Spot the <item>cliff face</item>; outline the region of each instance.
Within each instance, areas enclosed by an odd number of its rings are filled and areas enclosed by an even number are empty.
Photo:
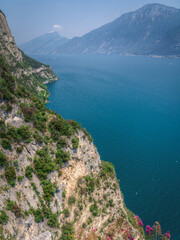
[[[2,55],[9,66],[13,75],[17,77],[17,81],[21,82],[27,88],[31,91],[34,91],[35,94],[41,93],[42,96],[47,97],[48,93],[46,86],[44,86],[43,82],[48,82],[58,80],[58,79],[53,72],[50,66],[46,65],[43,64],[27,56],[22,52],[19,50],[12,35],[7,22],[5,15],[1,12],[0,13],[0,46],[1,46],[0,50],[0,54]]]

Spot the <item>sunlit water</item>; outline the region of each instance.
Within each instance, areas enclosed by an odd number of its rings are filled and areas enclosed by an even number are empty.
[[[114,164],[127,207],[142,218],[145,224],[152,224],[156,221],[160,221],[163,231],[170,230],[172,234],[172,239],[179,240],[180,238],[179,228],[180,224],[180,60],[176,59],[161,59],[142,57],[100,56],[82,56],[38,57],[35,58],[51,65],[56,74],[60,77],[59,81],[49,84],[48,87],[51,95],[47,106],[60,114],[66,119],[74,119],[79,122],[93,135],[94,141],[103,160],[110,161]]]

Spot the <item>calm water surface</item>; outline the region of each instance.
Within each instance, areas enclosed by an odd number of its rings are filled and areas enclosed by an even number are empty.
[[[140,216],[145,224],[152,224],[156,221],[160,221],[163,231],[170,230],[172,234],[172,239],[179,240],[180,236],[179,229],[180,231],[180,60],[176,59],[161,59],[141,57],[103,56],[82,56],[40,57],[36,56],[36,58],[51,65],[56,74],[60,77],[59,81],[47,85],[51,95],[47,107],[59,113],[66,119],[74,119],[82,124],[92,135],[102,159],[107,161],[111,161],[115,166],[127,207]]]

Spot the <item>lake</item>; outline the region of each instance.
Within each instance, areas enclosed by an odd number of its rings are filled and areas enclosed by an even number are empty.
[[[172,235],[172,239],[179,240],[180,236],[179,228],[180,224],[180,59],[139,57],[131,56],[100,56],[36,56],[36,58],[44,63],[51,65],[56,75],[59,76],[60,80],[47,85],[51,95],[47,107],[59,113],[66,119],[74,119],[82,124],[91,134],[100,154],[102,160],[109,161],[114,164],[127,207],[140,216],[144,223],[152,225],[155,221],[159,221],[162,227],[163,232],[170,230]]]

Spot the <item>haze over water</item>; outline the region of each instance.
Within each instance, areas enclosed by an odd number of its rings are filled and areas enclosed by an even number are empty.
[[[79,122],[91,133],[102,159],[106,161],[111,161],[115,166],[117,176],[120,180],[121,189],[124,195],[126,205],[135,213],[140,216],[144,223],[152,225],[155,221],[159,221],[162,227],[163,232],[170,230],[172,235],[172,239],[179,240],[180,238],[179,228],[180,224],[180,180],[180,59],[164,59],[141,57],[107,56],[74,56],[48,57],[36,56],[37,59],[52,66],[56,74],[60,77],[59,81],[47,85],[51,95],[47,107],[61,114],[66,119],[74,119]]]

